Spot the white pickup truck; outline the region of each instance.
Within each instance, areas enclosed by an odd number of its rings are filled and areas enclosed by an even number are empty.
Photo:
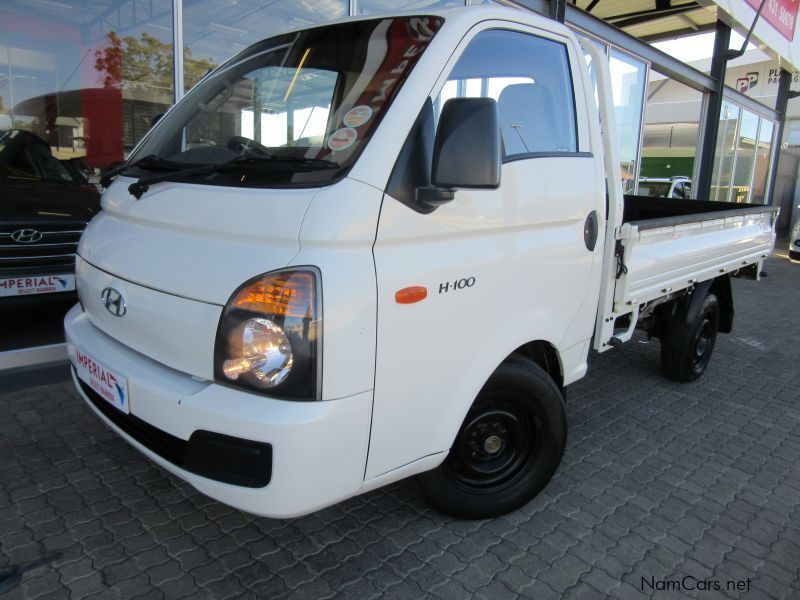
[[[661,340],[665,374],[682,381],[694,380],[706,369],[718,331],[730,332],[733,318],[730,276],[754,276],[774,245],[775,208],[622,196],[616,148],[608,64],[597,48],[552,20],[506,8],[474,7],[447,11],[349,20],[281,35],[253,45],[206,76],[158,122],[122,168],[106,175],[101,212],[90,222],[77,251],[79,302],[65,318],[66,331],[75,384],[89,407],[117,433],[149,458],[213,498],[250,512],[277,517],[300,515],[415,474],[433,505],[464,518],[498,515],[524,505],[546,485],[560,462],[567,437],[564,388],[585,375],[590,347],[601,352],[629,340],[638,326]],[[590,56],[598,91],[586,65]]]

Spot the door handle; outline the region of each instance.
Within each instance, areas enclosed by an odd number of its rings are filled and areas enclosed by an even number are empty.
[[[599,225],[597,213],[593,209],[589,214],[586,219],[584,226],[584,240],[586,247],[590,252],[595,250],[598,234],[598,227]]]

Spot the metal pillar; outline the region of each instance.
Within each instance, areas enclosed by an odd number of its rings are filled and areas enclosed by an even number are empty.
[[[694,189],[695,197],[701,199],[709,199],[715,150],[717,140],[725,80],[728,48],[730,40],[730,27],[721,21],[717,21],[714,47],[710,75],[714,80],[714,87],[707,92],[706,101],[705,121],[702,127],[703,136],[699,159],[699,165],[696,171],[697,180]]]
[[[566,6],[567,0],[550,0],[550,8],[549,13],[551,18],[559,22],[564,23],[565,21]]]
[[[174,101],[177,102],[183,97],[185,92],[184,81],[184,67],[183,16],[183,4],[182,0],[173,0],[172,4],[173,28],[173,65],[174,87]]]
[[[774,154],[768,180],[769,184],[765,200],[765,204],[773,205],[773,194],[777,177],[778,165],[788,101],[791,96],[790,88],[792,76],[790,72],[782,68],[780,76],[775,108],[779,115],[775,137],[775,142]]]

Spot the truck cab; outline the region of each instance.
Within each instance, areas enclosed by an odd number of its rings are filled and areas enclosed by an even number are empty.
[[[600,52],[554,21],[506,8],[474,7],[419,15],[403,14],[346,21],[289,33],[255,44],[208,75],[148,133],[102,196],[103,210],[89,225],[78,249],[77,274],[80,302],[65,318],[74,381],[84,400],[107,424],[148,457],[214,498],[253,513],[283,518],[303,514],[415,474],[433,505],[460,517],[487,517],[516,509],[544,488],[561,460],[566,441],[565,387],[585,375],[590,348],[604,351],[628,340],[640,322],[657,335],[683,335],[669,346],[673,362],[683,369],[700,349],[699,372],[672,371],[681,380],[696,378],[706,367],[723,310],[710,290],[720,268],[738,270],[760,262],[774,240],[769,209],[728,218],[676,247],[668,213],[650,230],[635,219],[653,219],[653,207],[625,208],[614,144],[600,129],[614,130],[608,69]],[[598,69],[599,112],[583,53],[590,53]],[[689,262],[700,252],[713,257],[699,270]]]

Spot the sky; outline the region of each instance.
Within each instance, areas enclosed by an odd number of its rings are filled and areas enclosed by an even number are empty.
[[[686,62],[703,59],[711,58],[713,53],[714,39],[715,36],[714,31],[693,36],[653,43],[653,46],[679,60]],[[736,32],[732,31],[729,47],[739,49],[744,41],[744,37]],[[753,49],[754,47],[751,43],[747,49]]]

